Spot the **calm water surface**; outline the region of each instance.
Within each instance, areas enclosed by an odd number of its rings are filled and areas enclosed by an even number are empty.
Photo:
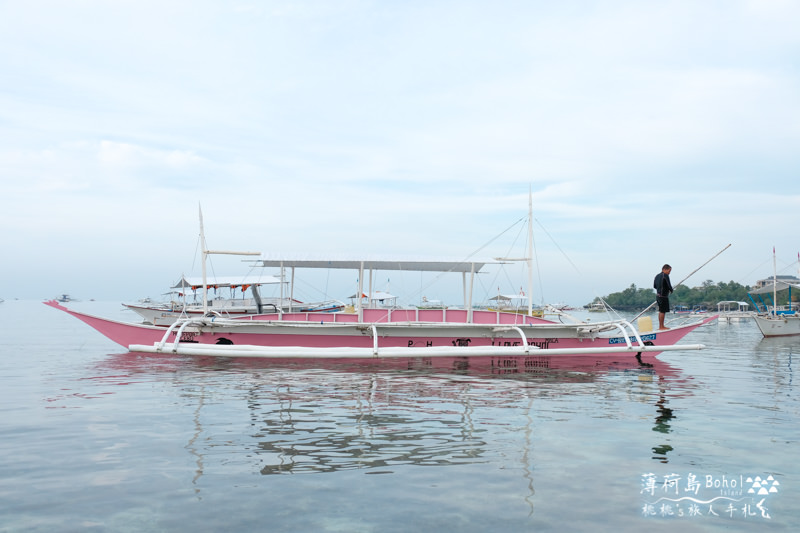
[[[795,531],[800,524],[799,470],[800,402],[794,377],[800,338],[763,339],[753,322],[713,324],[696,330],[683,342],[707,344],[707,350],[665,353],[653,368],[612,360],[557,364],[520,373],[438,372],[322,365],[278,366],[271,362],[129,354],[70,316],[29,300],[1,303],[0,394],[0,531],[296,531],[300,532],[487,531]],[[79,302],[70,305],[96,314],[133,320],[115,302]]]

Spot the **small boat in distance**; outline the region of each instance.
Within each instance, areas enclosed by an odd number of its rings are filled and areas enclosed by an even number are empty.
[[[418,309],[447,309],[448,307],[440,300],[433,299],[429,299],[424,295],[420,304],[415,307]]]
[[[160,326],[169,326],[181,317],[199,316],[209,313],[220,316],[233,317],[261,313],[267,311],[278,311],[281,304],[274,300],[262,299],[259,292],[259,286],[277,284],[281,282],[276,276],[252,276],[214,277],[206,279],[206,288],[215,291],[215,296],[207,300],[206,307],[198,297],[197,290],[203,291],[203,279],[181,276],[180,280],[171,287],[172,291],[167,294],[178,297],[166,302],[158,303],[146,298],[136,303],[122,305],[142,317],[144,323]],[[229,297],[216,296],[217,291],[230,290]],[[235,292],[240,289],[243,297],[235,297]],[[250,297],[243,296],[248,290],[252,293]],[[188,297],[190,290],[193,296]],[[295,302],[296,306],[301,302]]]
[[[544,310],[540,308],[531,308],[529,311],[528,298],[522,293],[518,295],[506,295],[500,294],[489,299],[490,303],[487,310],[522,314],[524,315],[530,313],[531,316],[542,317],[544,314]]]
[[[717,310],[719,317],[719,321],[723,320],[729,322],[747,320],[751,319],[755,313],[749,309],[749,305],[747,302],[739,301],[720,301],[717,305]]]
[[[765,310],[756,314],[754,318],[759,329],[765,337],[772,337],[800,335],[800,316],[791,302],[791,293],[793,288],[796,290],[800,289],[800,285],[785,281],[778,281],[775,249],[773,247],[773,268],[774,272],[772,282],[749,292],[751,299],[753,295],[760,296],[764,295],[768,296],[772,293],[772,305],[764,304]],[[787,306],[778,305],[778,291],[788,290]],[[800,253],[798,259],[800,260]]]

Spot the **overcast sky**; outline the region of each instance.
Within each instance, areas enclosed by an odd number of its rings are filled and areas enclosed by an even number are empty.
[[[66,292],[80,299],[128,300],[158,295],[182,274],[199,274],[197,205],[202,205],[209,247],[220,249],[364,256],[496,257],[525,242],[517,226],[494,239],[527,214],[528,190],[533,190],[537,261],[534,301],[581,303],[631,286],[648,287],[664,262],[672,263],[674,284],[728,245],[733,246],[685,282],[692,287],[708,279],[750,285],[772,273],[772,248],[777,250],[779,274],[797,274],[800,148],[800,3],[791,0],[713,1],[303,1],[46,1],[0,2],[0,177],[2,181],[0,297],[44,299]],[[413,303],[422,289],[429,298],[459,300],[449,289],[418,288],[426,283],[379,274],[375,280]],[[356,275],[307,277],[328,296],[343,299],[353,292]],[[525,276],[486,274],[480,281],[485,292],[517,292]],[[213,268],[221,276],[249,272],[238,258],[216,258]]]

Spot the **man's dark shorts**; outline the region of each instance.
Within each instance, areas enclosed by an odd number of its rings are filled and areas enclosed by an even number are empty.
[[[670,311],[669,302],[669,298],[667,297],[658,297],[657,295],[658,312],[661,313],[667,313]]]

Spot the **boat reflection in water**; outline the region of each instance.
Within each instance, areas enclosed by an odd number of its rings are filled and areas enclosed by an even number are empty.
[[[593,433],[577,424],[560,424],[563,419],[621,421],[637,433],[655,431],[654,459],[666,463],[667,445],[663,440],[674,415],[667,406],[672,398],[691,394],[692,381],[675,368],[655,358],[644,365],[631,356],[622,358],[552,357],[529,358],[524,365],[514,366],[502,357],[483,368],[470,368],[470,361],[464,361],[451,371],[429,370],[424,359],[398,369],[386,369],[386,361],[379,362],[380,369],[352,363],[289,362],[253,359],[228,359],[127,353],[112,356],[103,362],[104,372],[121,381],[151,380],[153,375],[171,380],[185,404],[193,410],[194,432],[185,447],[195,458],[196,470],[192,483],[199,494],[203,486],[203,475],[239,469],[263,475],[310,474],[357,471],[367,474],[409,475],[409,467],[459,467],[515,470],[522,497],[533,513],[534,469],[546,461],[549,453],[538,449],[552,447],[557,454],[561,439],[573,440],[585,435],[587,453],[591,453]],[[626,408],[597,408],[614,397]],[[556,425],[564,436],[550,436]]]

